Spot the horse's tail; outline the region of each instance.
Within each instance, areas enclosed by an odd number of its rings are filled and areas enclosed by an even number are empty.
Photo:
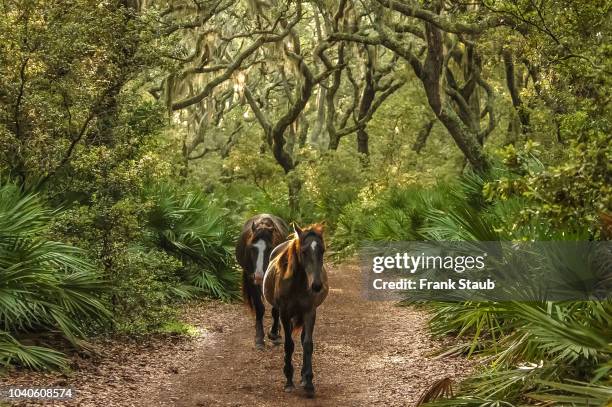
[[[243,300],[246,306],[254,313],[255,308],[253,294],[257,295],[252,288],[253,284],[249,279],[247,274],[243,269],[242,276],[242,292]]]
[[[299,316],[295,316],[292,320],[292,335],[294,335],[300,333],[303,328],[304,323],[303,316],[301,315]]]

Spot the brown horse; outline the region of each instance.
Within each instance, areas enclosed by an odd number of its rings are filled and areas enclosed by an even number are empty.
[[[243,271],[243,277],[242,288],[244,301],[249,308],[255,311],[256,317],[256,330],[255,341],[257,349],[263,349],[264,342],[263,317],[266,310],[263,302],[261,285],[264,277],[264,272],[268,266],[270,254],[273,248],[285,241],[288,234],[288,226],[281,218],[267,214],[260,214],[251,218],[244,224],[241,235],[236,246],[236,258]],[[279,325],[279,314],[278,309],[272,308],[273,324],[268,336],[273,341],[280,344]]]
[[[302,384],[306,393],[310,397],[314,396],[312,363],[313,343],[313,334],[316,316],[316,308],[326,299],[329,289],[327,274],[323,266],[323,257],[325,248],[322,225],[317,224],[301,229],[294,224],[294,238],[276,247],[271,254],[270,263],[266,272],[263,285],[265,298],[271,305],[279,310],[285,337],[284,348],[285,352],[284,371],[286,378],[285,392],[294,390],[292,357],[294,346],[292,332],[302,328],[301,339],[303,350],[303,363],[301,372]]]

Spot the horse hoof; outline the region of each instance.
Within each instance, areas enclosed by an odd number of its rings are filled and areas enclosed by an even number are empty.
[[[288,393],[292,392],[295,388],[293,384],[287,384],[289,385],[285,385],[284,390],[284,391]]]
[[[271,340],[274,345],[280,345],[282,342],[282,338],[280,335],[276,334],[274,334],[270,332],[269,334],[268,332],[268,338]]]
[[[260,342],[255,344],[255,348],[258,350],[264,350],[265,348],[265,346],[263,342]]]
[[[315,395],[315,391],[314,386],[310,385],[311,386],[304,386],[304,390],[307,398],[313,398]]]

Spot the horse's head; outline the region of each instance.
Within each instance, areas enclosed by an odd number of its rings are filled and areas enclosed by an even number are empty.
[[[323,225],[319,224],[311,225],[302,229],[294,223],[294,228],[295,238],[298,243],[296,249],[298,249],[298,258],[306,274],[308,289],[315,293],[320,292],[323,287],[322,277],[323,263],[323,258],[325,247],[323,236]]]
[[[264,275],[264,273],[268,266],[270,253],[273,248],[274,232],[274,225],[264,220],[257,223],[253,223],[251,227],[251,235],[248,241],[247,247],[250,263],[254,272],[254,283],[261,285]]]

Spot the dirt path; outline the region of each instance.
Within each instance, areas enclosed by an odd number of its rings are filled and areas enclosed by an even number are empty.
[[[331,290],[329,297],[319,309],[315,328],[313,365],[315,377],[316,399],[306,399],[301,389],[284,394],[283,347],[267,343],[265,351],[257,351],[254,346],[254,320],[241,305],[214,302],[189,308],[185,314],[186,321],[197,327],[201,334],[195,339],[167,338],[130,343],[111,342],[99,344],[104,356],[92,359],[73,358],[73,372],[66,374],[14,373],[0,380],[0,385],[72,386],[78,395],[74,400],[50,403],[57,406],[165,406],[365,406],[412,406],[424,389],[437,379],[449,376],[458,379],[468,373],[472,363],[461,358],[435,359],[429,355],[442,345],[429,337],[426,324],[427,317],[423,311],[396,306],[391,303],[366,301],[361,294],[361,279],[357,265],[328,266]],[[297,337],[294,361],[297,383],[301,362],[301,347]],[[39,405],[31,402],[21,402],[22,406]],[[268,316],[266,330],[271,325]]]
[[[319,308],[315,330],[314,374],[317,394],[315,400],[306,399],[300,388],[292,393],[283,393],[284,377],[282,372],[283,358],[283,347],[267,343],[264,351],[255,351],[253,321],[243,308],[230,308],[217,323],[224,328],[211,338],[211,346],[204,347],[194,355],[194,364],[200,366],[177,376],[169,383],[162,386],[155,403],[160,406],[278,406],[282,405],[327,406],[362,406],[366,405],[397,406],[412,406],[423,390],[435,380],[446,376],[457,377],[465,374],[466,360],[456,358],[434,359],[427,355],[440,345],[430,340],[426,325],[426,317],[422,312],[407,308],[401,308],[389,303],[366,301],[361,294],[361,281],[358,268],[352,264],[339,267],[329,267],[331,291],[327,301]],[[301,347],[296,337],[296,351],[293,358],[297,381],[301,365]],[[272,324],[268,318],[266,329]]]

